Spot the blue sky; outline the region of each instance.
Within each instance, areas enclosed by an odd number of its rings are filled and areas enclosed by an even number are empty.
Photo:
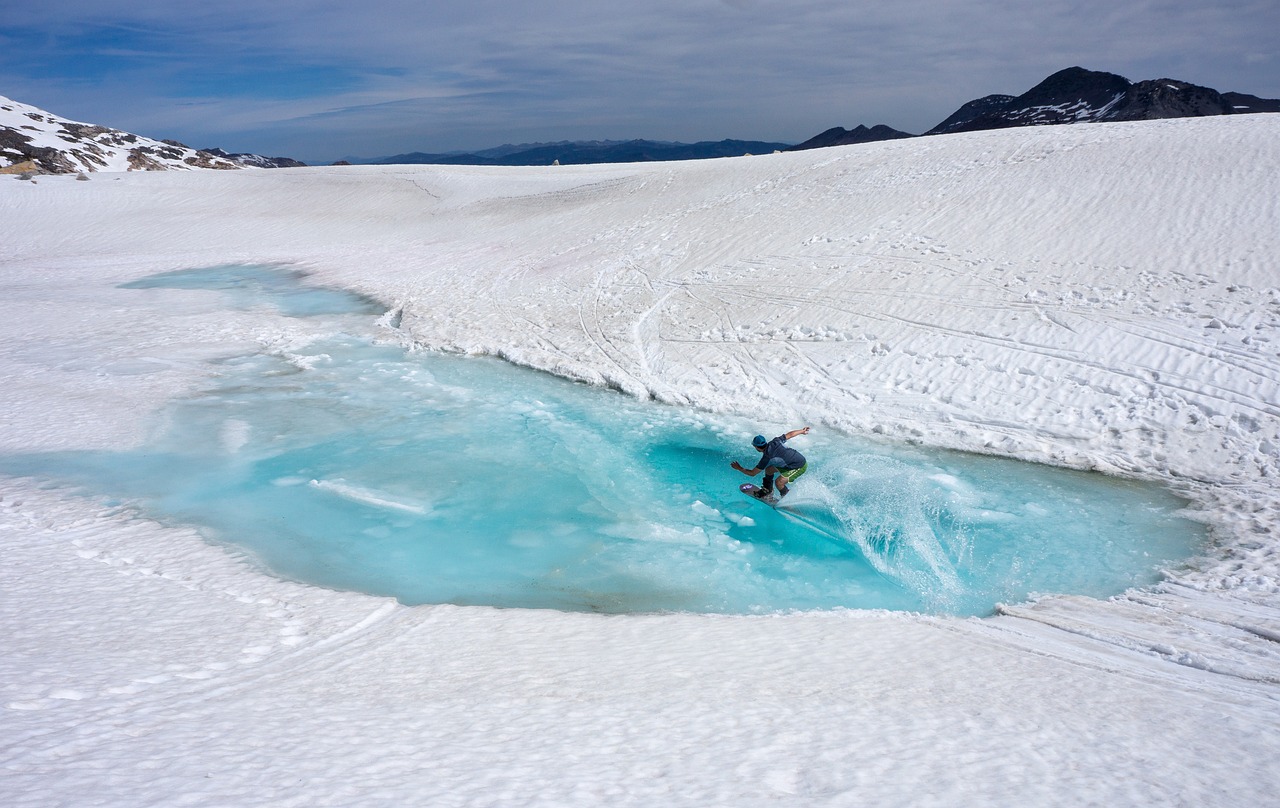
[[[362,0],[234,0],[197,6],[165,0],[137,0],[117,5],[81,0],[48,0],[5,15],[0,32],[0,94],[68,117],[196,146],[288,156],[319,164],[350,155],[371,157],[413,151],[444,151],[548,140],[644,138],[687,141],[733,138],[799,142],[829,127],[884,123],[916,134],[932,127],[969,99],[992,93],[1020,94],[1054,71],[1074,65],[1114,72],[1135,80],[1167,77],[1267,97],[1280,97],[1280,4],[1273,0],[895,0],[891,3],[829,0],[658,0],[611,3],[582,0]]]

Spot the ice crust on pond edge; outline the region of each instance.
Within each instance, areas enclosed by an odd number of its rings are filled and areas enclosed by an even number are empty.
[[[1192,497],[1217,538],[1209,553],[1159,586],[1112,599],[1048,598],[982,621],[843,611],[742,619],[672,614],[621,618],[446,607],[415,608],[268,579],[186,530],[130,519],[130,513],[6,479],[0,506],[6,550],[4,617],[13,635],[3,665],[7,804],[138,799],[203,803],[344,804],[386,796],[436,804],[735,804],[794,803],[1264,804],[1274,792],[1280,658],[1277,369],[1280,118],[1240,117],[992,132],[701,163],[535,169],[361,167],[211,174],[97,176],[91,181],[1,182],[4,361],[5,451],[132,445],[164,401],[197,388],[216,358],[262,349],[284,355],[325,330],[324,323],[219,309],[205,293],[114,289],[152,272],[233,262],[290,264],[390,305],[385,336],[415,346],[488,354],[664,401],[755,416],[778,427],[801,423],[1162,480]]]

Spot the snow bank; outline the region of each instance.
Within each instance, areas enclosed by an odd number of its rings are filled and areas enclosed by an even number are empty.
[[[5,481],[0,518],[6,549],[4,619],[14,639],[0,666],[5,695],[6,805],[81,801],[237,804],[933,804],[1262,804],[1274,794],[1280,664],[1280,501],[1273,488],[1278,466],[1280,117],[1260,115],[998,131],[694,163],[535,168],[359,167],[0,181],[2,446],[9,451],[123,445],[142,437],[146,415],[214,371],[204,360],[256,348],[284,353],[321,326],[252,311],[222,311],[208,293],[115,289],[150,272],[233,262],[288,262],[388,303],[387,336],[412,345],[488,354],[665,401],[752,415],[777,428],[802,423],[1162,480],[1193,499],[1217,544],[1158,588],[1102,602],[1064,596],[1013,606],[987,621],[849,612],[738,619],[683,615],[619,618],[445,607],[413,608],[271,580],[179,528],[165,528],[19,481]]]

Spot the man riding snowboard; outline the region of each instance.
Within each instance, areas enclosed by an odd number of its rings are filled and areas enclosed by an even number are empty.
[[[784,497],[789,491],[788,483],[793,482],[807,470],[807,463],[805,458],[800,452],[785,445],[786,441],[796,436],[809,433],[810,428],[806,426],[769,440],[762,435],[754,436],[753,445],[761,454],[761,458],[755,467],[750,469],[744,467],[736,461],[731,462],[731,467],[751,477],[764,470],[763,486],[752,493],[759,498],[766,498],[773,493],[775,474],[777,478],[777,489],[779,498]]]

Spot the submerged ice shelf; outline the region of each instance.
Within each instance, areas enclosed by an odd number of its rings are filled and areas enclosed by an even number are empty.
[[[75,483],[88,493],[129,499],[151,517],[202,526],[211,539],[242,547],[277,575],[326,586],[393,596],[408,604],[445,603],[618,612],[677,610],[732,613],[846,607],[979,615],[1034,593],[1072,593],[1103,597],[1158,580],[1160,569],[1196,553],[1203,529],[1177,515],[1182,502],[1158,487],[999,459],[889,447],[831,434],[796,440],[812,467],[779,512],[743,498],[729,460],[754,460],[750,436],[799,425],[763,425],[645,402],[491,360],[411,353],[342,332],[340,317],[331,336],[289,356],[253,355],[227,361],[219,385],[171,406],[153,440],[135,451],[12,456],[0,459],[0,471]],[[285,316],[350,313],[352,324],[368,322],[369,300],[303,285],[301,276],[274,268],[232,266],[169,273],[133,283],[131,287],[229,290],[240,307],[273,305]]]

